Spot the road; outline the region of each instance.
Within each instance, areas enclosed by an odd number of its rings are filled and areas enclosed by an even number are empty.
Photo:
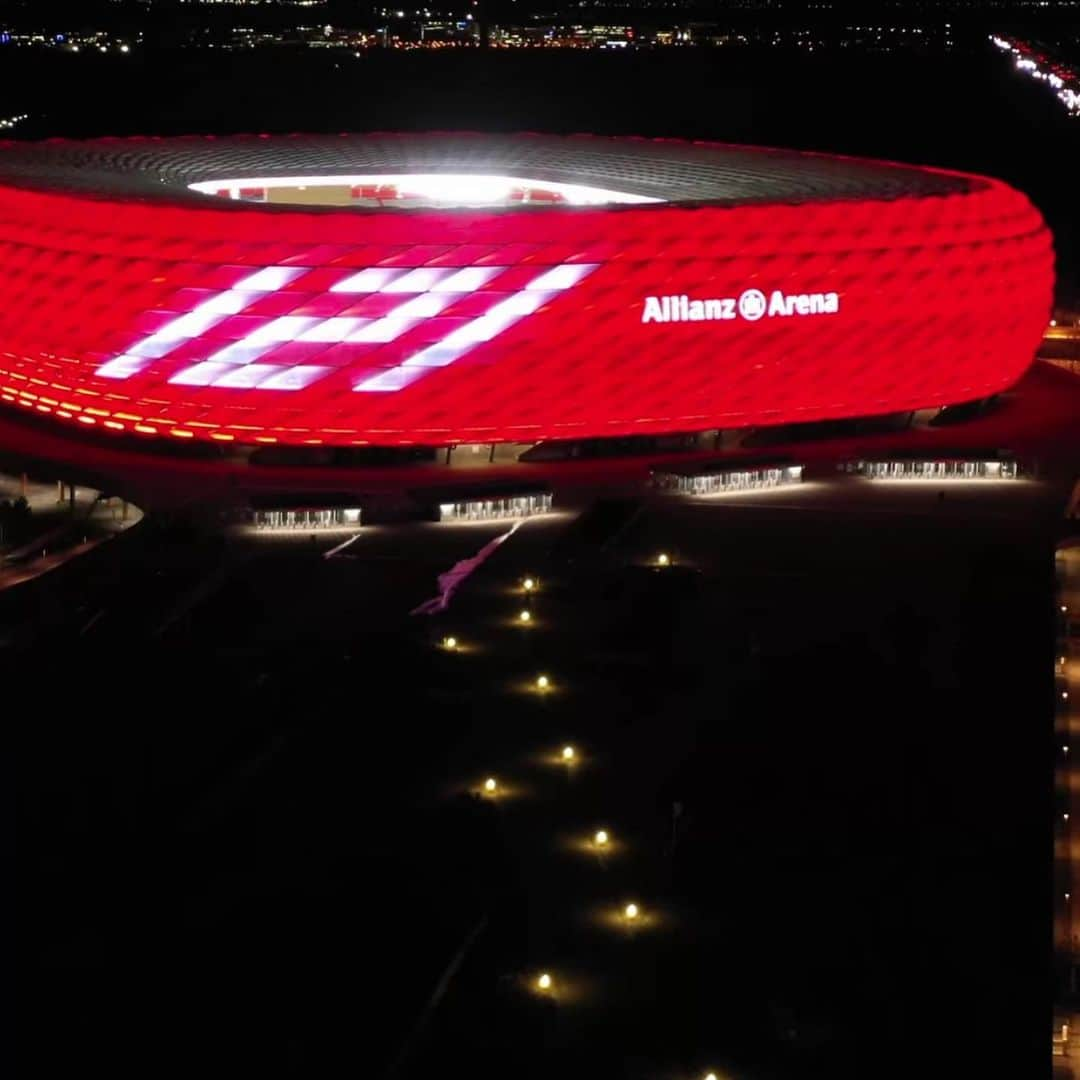
[[[72,503],[70,486],[30,482],[24,477],[16,477],[0,473],[0,499],[14,500],[25,496],[31,511],[28,534],[17,545],[0,548],[0,591],[34,579],[86,554],[141,520],[141,511],[116,499],[100,500],[98,491],[85,487],[76,487]]]

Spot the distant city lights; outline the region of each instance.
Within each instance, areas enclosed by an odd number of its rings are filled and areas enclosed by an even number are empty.
[[[989,38],[995,46],[1013,56],[1015,68],[1027,74],[1034,79],[1047,84],[1071,116],[1080,118],[1080,71],[1044,55],[1036,50],[1034,46],[1024,42],[994,35]]]

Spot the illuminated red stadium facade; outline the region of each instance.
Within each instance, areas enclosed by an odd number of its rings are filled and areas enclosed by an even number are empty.
[[[0,395],[3,404],[97,431],[254,444],[431,445],[657,434],[879,414],[973,400],[1008,388],[1026,372],[1047,321],[1052,301],[1053,259],[1050,234],[1027,198],[995,180],[881,163],[677,141],[448,134],[53,142],[0,147]]]

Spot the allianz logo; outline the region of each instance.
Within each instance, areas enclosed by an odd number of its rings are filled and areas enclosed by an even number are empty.
[[[836,314],[841,307],[837,292],[787,293],[774,289],[769,296],[755,288],[745,290],[736,298],[690,299],[686,294],[645,297],[641,323],[688,322],[743,319],[749,321],[756,321],[764,317],[787,317]]]

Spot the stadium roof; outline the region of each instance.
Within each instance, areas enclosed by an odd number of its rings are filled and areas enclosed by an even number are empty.
[[[201,204],[209,197],[190,191],[190,184],[239,177],[325,176],[388,173],[467,173],[521,176],[552,183],[591,185],[679,204],[797,203],[851,199],[892,199],[909,196],[940,196],[970,191],[979,179],[909,166],[797,152],[671,140],[522,134],[496,135],[467,133],[379,134],[362,135],[243,136],[111,139],[4,144],[0,152],[0,184],[41,190]]]

